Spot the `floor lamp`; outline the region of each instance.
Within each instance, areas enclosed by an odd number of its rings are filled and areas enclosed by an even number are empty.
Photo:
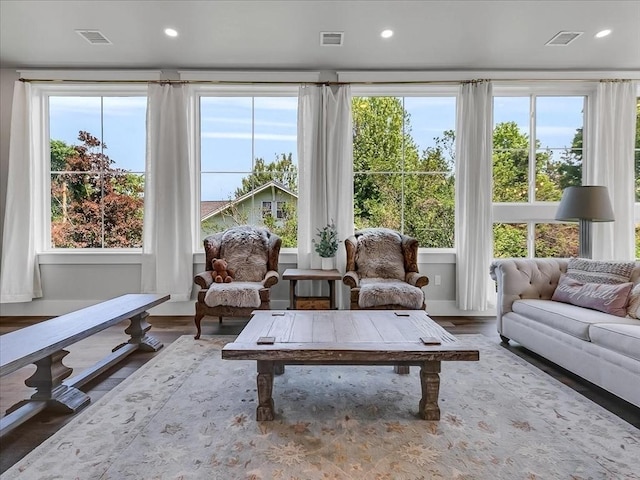
[[[556,216],[556,220],[567,221],[575,221],[579,222],[579,257],[588,258],[592,258],[592,241],[591,222],[607,222],[614,221],[614,216],[608,193],[607,187],[601,186],[575,186],[566,188],[563,192],[562,198]]]

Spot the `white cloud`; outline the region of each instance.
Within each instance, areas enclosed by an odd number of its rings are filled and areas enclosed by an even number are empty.
[[[255,101],[254,105],[256,110],[297,110],[298,102],[296,97],[254,97]],[[249,108],[251,105],[251,97],[228,97],[222,96],[220,97],[202,97],[201,101],[202,106],[208,108],[218,106],[229,106]]]

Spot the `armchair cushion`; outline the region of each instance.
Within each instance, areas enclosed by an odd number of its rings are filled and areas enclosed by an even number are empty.
[[[357,238],[357,247],[355,257],[355,261],[358,273],[361,279],[368,278],[378,278],[405,280],[405,270],[404,266],[405,260],[402,249],[402,240],[399,234],[393,230],[381,228],[362,230],[360,235]]]
[[[204,299],[205,304],[210,307],[223,306],[259,308],[261,302],[259,290],[263,287],[261,282],[233,282],[231,283],[213,283],[208,289]]]
[[[368,308],[383,305],[400,305],[406,308],[413,309],[422,309],[424,302],[424,293],[421,288],[416,287],[400,280],[381,278],[363,278],[360,283],[360,292],[358,300],[358,304],[360,308]]]

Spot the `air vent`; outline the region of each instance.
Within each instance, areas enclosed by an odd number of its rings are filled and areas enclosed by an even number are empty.
[[[342,32],[320,32],[320,42],[321,46],[343,46],[344,33]]]
[[[585,32],[573,32],[561,31],[548,41],[545,45],[550,46],[565,46],[569,44]]]
[[[93,45],[109,45],[113,43],[107,39],[100,31],[96,30],[75,30],[81,36],[88,42]]]

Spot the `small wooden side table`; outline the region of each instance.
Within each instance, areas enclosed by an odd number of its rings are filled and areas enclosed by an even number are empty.
[[[335,292],[335,281],[340,281],[342,277],[338,270],[302,269],[287,269],[283,272],[282,279],[290,281],[290,309],[336,309]],[[326,280],[329,284],[329,297],[302,297],[296,295],[296,286],[298,280]]]

